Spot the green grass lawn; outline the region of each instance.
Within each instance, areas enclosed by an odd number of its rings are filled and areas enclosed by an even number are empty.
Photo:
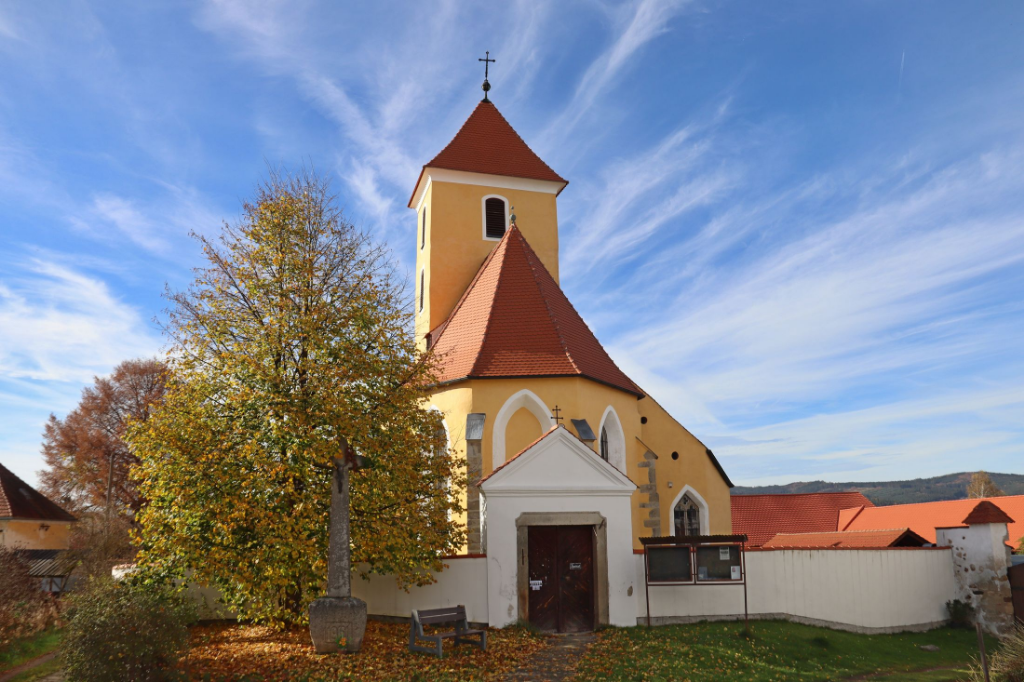
[[[0,650],[0,673],[9,670],[37,657],[57,649],[61,639],[61,634],[59,630],[50,629],[16,641]]]
[[[648,682],[685,680],[702,681],[737,680],[760,682],[799,681],[803,682],[857,679],[896,681],[939,682],[958,680],[977,652],[977,640],[973,630],[938,629],[930,632],[887,635],[861,635],[779,621],[751,621],[752,639],[743,638],[741,623],[704,623],[650,628],[642,627],[604,630],[581,663],[577,679],[582,682],[642,680]],[[920,646],[930,644],[939,646],[938,652],[923,651]],[[988,640],[987,647],[994,647],[996,641]]]

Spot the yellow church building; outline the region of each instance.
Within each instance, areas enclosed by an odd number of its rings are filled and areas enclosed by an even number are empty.
[[[468,538],[467,555],[487,558],[487,621],[495,627],[523,618],[547,630],[569,631],[591,628],[599,624],[636,625],[636,584],[634,551],[647,536],[727,534],[731,532],[730,481],[713,453],[616,365],[559,287],[558,197],[568,184],[530,149],[486,96],[447,146],[423,168],[408,204],[417,214],[415,329],[418,342],[438,356],[441,373],[430,406],[442,413],[451,447],[467,461],[469,483],[464,506]]]

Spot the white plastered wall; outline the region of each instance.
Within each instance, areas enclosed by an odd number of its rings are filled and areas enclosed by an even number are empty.
[[[485,557],[452,557],[444,560],[448,567],[443,571],[433,574],[434,582],[428,585],[410,588],[406,591],[399,588],[393,576],[372,575],[366,581],[353,574],[352,585],[352,595],[366,601],[368,615],[409,618],[412,610],[429,609],[463,604],[466,608],[468,620],[483,623],[488,622],[487,570]]]
[[[878,550],[769,550],[751,551],[746,554],[749,612],[752,618],[780,618],[852,631],[874,633],[929,629],[943,624],[948,618],[945,603],[955,595],[952,554],[948,548],[894,548]],[[734,619],[743,617],[743,589],[741,585],[689,585],[685,586],[654,586],[650,588],[653,623],[689,622],[704,619]],[[635,567],[640,593],[638,601],[638,620],[645,623],[644,556],[637,554]]]

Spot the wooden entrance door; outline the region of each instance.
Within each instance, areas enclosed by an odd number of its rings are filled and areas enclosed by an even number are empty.
[[[1024,564],[1019,564],[1009,568],[1008,574],[1011,591],[1014,615],[1024,625]]]
[[[593,630],[595,622],[594,531],[593,526],[529,526],[528,531],[529,621],[541,630],[561,632],[579,632]]]

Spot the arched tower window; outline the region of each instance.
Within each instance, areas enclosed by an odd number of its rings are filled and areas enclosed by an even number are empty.
[[[689,494],[684,494],[677,504],[674,509],[674,532],[676,536],[695,536],[701,534],[700,511],[699,505],[693,500]]]
[[[505,199],[498,197],[490,197],[485,199],[484,205],[485,237],[489,239],[500,239],[504,236],[506,228],[507,213]]]
[[[608,431],[606,427],[601,428],[600,441],[600,455],[604,460],[608,461],[609,457],[609,440]]]
[[[425,296],[425,269],[421,269],[420,284],[419,311],[422,312],[424,308]]]
[[[427,209],[428,208],[424,207],[422,213],[421,238],[420,249],[423,249],[425,245],[425,237],[427,222]]]

